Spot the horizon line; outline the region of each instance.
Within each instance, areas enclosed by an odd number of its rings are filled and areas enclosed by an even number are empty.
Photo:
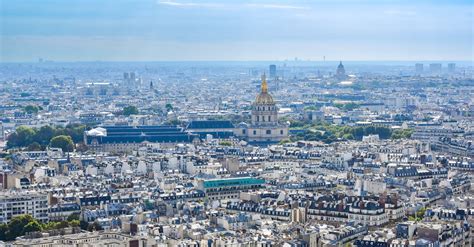
[[[330,60],[309,60],[305,59],[299,60],[292,60],[288,59],[284,60],[50,60],[46,59],[40,62],[38,57],[38,60],[9,61],[0,61],[0,64],[31,63],[35,63],[39,64],[46,63],[171,63],[200,62],[285,62],[308,63],[314,62],[323,63],[327,62],[330,63],[335,62],[339,63],[340,61],[345,62],[411,62],[453,62],[470,63],[474,63],[474,60],[462,60],[448,59],[438,60],[440,59],[431,60],[427,59],[423,60],[382,60],[353,60],[355,59],[347,60],[342,59]]]

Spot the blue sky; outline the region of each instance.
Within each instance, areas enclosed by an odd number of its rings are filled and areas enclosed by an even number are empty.
[[[281,60],[294,58],[320,60],[325,56],[327,60],[473,60],[473,1],[447,0],[431,1],[347,0],[279,1],[274,0],[260,1],[210,0],[201,1],[179,0],[2,0],[0,4],[1,61],[33,61],[41,58],[58,61],[157,61],[180,60]]]

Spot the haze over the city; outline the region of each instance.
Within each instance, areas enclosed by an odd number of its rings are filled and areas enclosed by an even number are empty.
[[[173,0],[106,0],[102,1],[86,0],[67,0],[21,1],[5,0],[0,3],[1,20],[0,61],[5,62],[18,62],[35,61],[39,58],[56,61],[169,61],[208,60],[277,60],[294,59],[319,61],[326,60],[426,61],[430,60],[473,61],[473,12],[472,1],[454,0],[424,1],[376,1],[366,0],[360,1],[340,0],[292,1],[267,0],[263,1]]]
[[[0,0],[0,247],[104,247],[474,247],[474,116],[473,1],[448,0],[58,0]]]

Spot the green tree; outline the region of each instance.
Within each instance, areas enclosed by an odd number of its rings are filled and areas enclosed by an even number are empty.
[[[46,222],[48,223],[44,224],[43,229],[45,230],[49,230],[58,229],[59,222],[52,221],[50,222]]]
[[[28,224],[24,226],[23,231],[24,233],[33,232],[41,231],[42,229],[42,225],[36,220],[29,222]]]
[[[290,122],[290,126],[288,127],[293,128],[299,128],[303,127],[309,123],[307,122],[296,120],[291,120]]]
[[[426,209],[427,208],[423,207],[421,208],[416,212],[416,216],[419,220],[423,219],[424,215],[425,215]]]
[[[32,144],[35,142],[41,145],[41,149],[50,144],[52,138],[62,135],[68,136],[72,137],[73,143],[79,143],[83,142],[83,134],[86,129],[86,125],[75,124],[64,127],[55,127],[47,125],[39,128],[32,128],[25,126],[21,126],[17,128],[15,132],[10,135],[7,139],[7,148],[18,148],[31,146],[29,148],[30,150],[39,148],[36,144]]]
[[[61,229],[69,227],[69,222],[67,221],[61,221],[54,227],[57,229]]]
[[[39,113],[37,112],[41,109],[37,106],[33,105],[28,105],[23,109],[26,113],[30,114],[34,114]]]
[[[69,226],[73,227],[77,227],[80,226],[80,221],[78,220],[73,220],[69,221]]]
[[[8,148],[17,147],[23,147],[27,146],[33,142],[36,133],[35,130],[29,127],[25,126],[21,126],[17,128],[15,132],[10,135],[7,139],[7,146]]]
[[[304,107],[304,110],[307,111],[315,111],[319,110],[319,107],[318,107],[314,105],[310,105],[312,106],[308,106]]]
[[[85,125],[77,124],[74,124],[66,126],[65,131],[64,129],[65,135],[70,135],[74,143],[78,143],[83,141],[83,139],[84,131],[86,130],[86,126]]]
[[[341,104],[343,103],[335,103],[334,106],[340,109],[348,111],[355,110],[353,109],[359,108],[359,105],[358,104],[353,102],[348,102],[350,103]]]
[[[138,114],[139,112],[137,108],[138,107],[132,106],[127,106],[123,108],[123,115],[128,116]]]
[[[406,139],[410,138],[413,133],[413,129],[397,129],[392,132],[391,139]]]
[[[42,146],[37,142],[35,142],[31,143],[29,146],[28,144],[27,150],[30,151],[39,151],[43,150]]]
[[[81,214],[75,213],[73,214],[72,214],[67,217],[67,221],[80,220],[80,215]]]
[[[354,138],[352,134],[348,133],[347,133],[343,135],[342,138],[348,140],[353,140]]]
[[[279,144],[282,145],[289,143],[291,143],[291,140],[287,139],[284,139],[280,141]]]
[[[25,234],[25,230],[28,230],[33,229],[34,226],[30,225],[29,228],[24,228],[31,222],[37,221],[30,215],[21,215],[19,216],[13,217],[11,221],[8,224],[8,232],[6,238],[6,240],[13,240],[17,237],[19,236],[23,236]]]
[[[8,225],[6,224],[0,224],[0,240],[4,241],[8,240],[6,239],[7,237],[8,232],[9,228],[8,230]]]
[[[88,230],[89,223],[85,221],[81,220],[80,223],[80,225],[79,225],[82,230]]]
[[[169,112],[173,110],[173,106],[169,103],[168,102],[165,106],[167,112]]]
[[[227,141],[223,141],[219,142],[219,145],[224,146],[230,146],[233,144],[231,142]]]
[[[60,148],[65,152],[70,152],[74,150],[74,144],[71,137],[69,136],[64,135],[60,135],[51,139],[50,144],[51,147]]]
[[[99,231],[103,230],[102,226],[97,222],[94,222],[94,223],[88,225],[87,230],[92,232],[93,231]]]
[[[55,135],[56,137],[56,129],[51,126],[47,125],[40,127],[37,131],[36,130],[35,141],[41,144],[46,146]]]
[[[177,126],[181,125],[182,123],[183,125],[183,122],[177,119],[171,119],[173,120],[169,120],[164,123],[164,125]]]

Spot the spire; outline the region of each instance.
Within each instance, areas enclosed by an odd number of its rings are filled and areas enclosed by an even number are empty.
[[[264,73],[261,78],[262,78],[261,81],[262,79],[261,88],[261,92],[263,93],[267,93],[268,91],[268,85],[267,85],[265,73]]]

